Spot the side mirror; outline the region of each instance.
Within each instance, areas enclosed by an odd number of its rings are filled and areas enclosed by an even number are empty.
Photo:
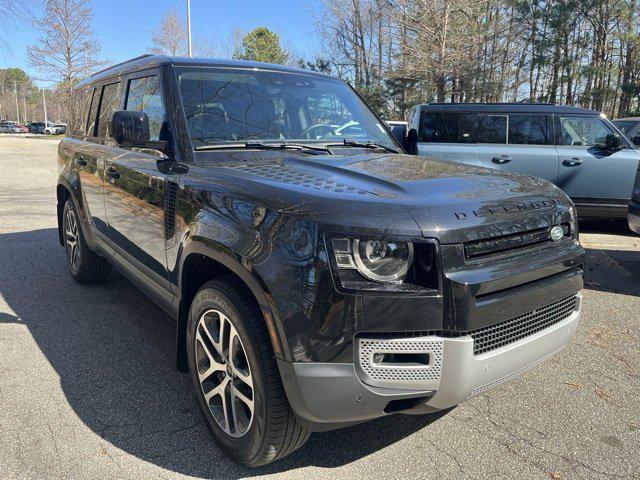
[[[637,135],[632,138],[632,141],[635,145],[640,146],[640,135]]]
[[[615,134],[608,134],[605,139],[605,148],[608,150],[614,151],[622,149],[621,148],[621,138],[619,135]]]
[[[418,145],[417,147],[418,139],[417,131],[414,127],[407,132],[406,142],[405,140],[406,145],[406,149],[407,153],[414,155],[418,155]]]
[[[120,147],[138,147],[143,148],[147,146],[150,140],[149,121],[147,114],[143,112],[133,111],[115,111],[111,116],[109,122],[110,134]]]

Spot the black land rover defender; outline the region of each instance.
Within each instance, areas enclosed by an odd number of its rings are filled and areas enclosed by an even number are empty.
[[[584,254],[579,242],[574,206],[563,192],[545,180],[404,154],[386,127],[346,82],[318,73],[278,66],[244,62],[144,56],[102,71],[77,86],[79,103],[69,135],[59,144],[58,232],[72,276],[82,284],[105,280],[113,264],[176,320],[177,367],[190,374],[199,406],[214,437],[233,459],[252,466],[268,463],[302,446],[311,431],[336,428],[394,413],[424,413],[449,408],[510,379],[561,349],[573,336],[579,320]]]

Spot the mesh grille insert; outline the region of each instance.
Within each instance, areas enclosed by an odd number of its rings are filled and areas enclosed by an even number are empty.
[[[576,307],[577,297],[571,296],[547,306],[519,316],[507,321],[492,326],[479,329],[468,333],[474,340],[474,355],[478,355],[501,347],[527,337],[567,318],[573,313]]]

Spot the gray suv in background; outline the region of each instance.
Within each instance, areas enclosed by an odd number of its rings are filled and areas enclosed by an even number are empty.
[[[431,104],[417,105],[410,111],[407,150],[416,152],[420,155],[536,176],[553,182],[569,195],[583,217],[626,217],[640,158],[640,154],[632,145],[604,116],[593,110],[550,104],[450,104]]]

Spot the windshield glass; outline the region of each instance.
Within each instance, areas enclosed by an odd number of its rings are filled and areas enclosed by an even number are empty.
[[[394,142],[377,119],[345,82],[335,79],[303,74],[248,70],[236,70],[201,67],[177,68],[177,78],[189,131],[194,147],[243,143],[252,141],[321,144],[341,143],[346,139],[359,142],[369,142],[397,148]]]

